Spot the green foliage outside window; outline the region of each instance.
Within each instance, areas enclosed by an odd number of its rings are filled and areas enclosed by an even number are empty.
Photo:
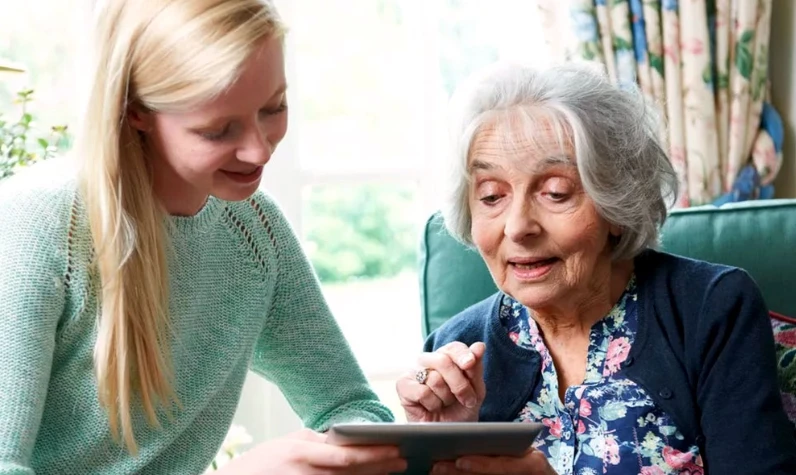
[[[45,160],[55,156],[69,146],[69,139],[66,126],[52,126],[49,134],[43,134],[35,128],[34,117],[28,108],[33,100],[33,90],[28,89],[18,92],[15,101],[19,108],[18,114],[10,115],[0,113],[0,180],[11,176],[19,169],[33,164],[41,160]]]
[[[412,212],[415,208],[413,187],[396,187],[375,183],[358,186],[330,186],[313,188],[305,199],[306,233],[309,256],[321,280],[326,283],[340,282],[377,277],[391,277],[415,266],[418,237],[418,216]]]

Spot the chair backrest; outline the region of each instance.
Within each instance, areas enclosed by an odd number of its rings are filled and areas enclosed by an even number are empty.
[[[707,206],[672,211],[662,231],[662,249],[668,252],[699,259],[743,268],[748,271],[758,284],[770,309],[785,316],[796,317],[796,199],[750,201],[717,207]],[[478,253],[454,240],[445,230],[440,216],[436,213],[427,221],[422,239],[420,259],[421,329],[425,336],[462,310],[494,293],[497,289],[483,261]],[[777,343],[780,383],[786,407],[792,419],[796,423],[796,324],[772,318]]]
[[[672,211],[662,231],[662,249],[676,254],[739,267],[746,269],[758,283],[771,310],[790,316],[796,316],[796,199],[750,201],[719,207],[699,207]],[[446,232],[440,216],[436,213],[427,221],[422,239],[420,258],[420,279],[422,323],[424,337],[456,313],[494,293],[496,287],[479,254],[456,241]]]

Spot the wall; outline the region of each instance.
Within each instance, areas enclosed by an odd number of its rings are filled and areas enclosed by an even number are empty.
[[[785,126],[784,160],[783,165],[775,182],[776,194],[778,198],[796,198],[796,128],[796,88],[794,84],[796,80],[796,62],[794,58],[796,42],[796,2],[792,0],[773,0],[769,70],[772,88],[772,102],[782,116]]]

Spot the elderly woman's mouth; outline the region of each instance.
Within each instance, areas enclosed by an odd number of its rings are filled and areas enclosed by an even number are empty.
[[[555,256],[550,258],[518,259],[509,260],[508,263],[512,270],[515,276],[519,280],[536,280],[541,278],[548,274],[553,266],[561,260]]]

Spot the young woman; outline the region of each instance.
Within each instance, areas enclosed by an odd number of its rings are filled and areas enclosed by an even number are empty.
[[[257,190],[263,169],[287,130],[287,111],[283,57],[284,28],[268,0],[105,0],[98,7],[92,65],[86,75],[90,88],[74,156],[82,163],[73,174],[47,174],[45,165],[0,184],[0,474],[57,474],[200,473],[210,464],[231,422],[249,368],[277,384],[309,429],[289,437],[260,445],[224,468],[232,473],[385,473],[404,470],[395,447],[343,448],[325,444],[324,430],[338,421],[389,421],[393,418],[369,388],[323,298],[316,279],[295,235],[273,200]]]

